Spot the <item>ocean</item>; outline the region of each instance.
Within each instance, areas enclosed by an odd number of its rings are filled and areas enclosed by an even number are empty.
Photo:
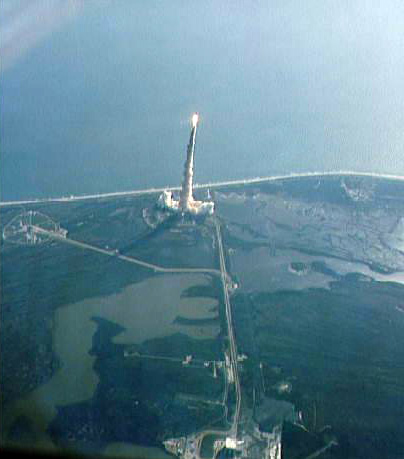
[[[2,201],[129,190],[180,185],[189,133],[189,117],[197,110],[201,117],[196,146],[195,181],[200,183],[295,172],[346,170],[404,175],[403,135],[404,109],[404,64],[402,60],[404,4],[390,1],[380,5],[333,2],[286,2],[174,1],[28,1],[5,0],[0,7],[2,70],[0,81],[0,196]]]

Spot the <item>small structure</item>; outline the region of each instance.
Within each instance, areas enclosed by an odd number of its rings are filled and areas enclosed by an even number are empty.
[[[128,346],[128,347],[124,349],[124,357],[140,357],[140,354],[135,347],[131,346]]]
[[[192,359],[192,355],[187,355],[182,362],[183,365],[189,365],[191,363]]]
[[[232,437],[226,437],[225,444],[225,448],[228,449],[235,450],[239,450],[241,449],[243,444],[244,444],[244,440],[237,440],[236,438]]]
[[[213,377],[216,378],[217,378],[217,372],[216,363],[214,360],[213,365]]]
[[[164,441],[163,442],[164,445],[166,450],[170,453],[176,456],[181,456],[184,454],[186,447],[186,437],[181,437],[177,438],[171,438]]]

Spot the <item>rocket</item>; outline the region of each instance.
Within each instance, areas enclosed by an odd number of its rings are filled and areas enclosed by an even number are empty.
[[[208,197],[209,201],[202,201],[194,200],[193,193],[194,156],[195,152],[196,133],[199,120],[199,115],[196,111],[191,118],[191,131],[187,149],[187,154],[184,166],[184,170],[180,193],[179,200],[173,199],[172,191],[165,190],[158,199],[158,206],[163,209],[175,213],[179,212],[184,216],[185,214],[192,215],[198,215],[202,216],[213,215],[214,211],[214,203],[211,199],[209,192]]]
[[[194,157],[196,136],[196,132],[199,119],[199,113],[193,113],[191,120],[191,132],[189,142],[187,148],[187,156],[184,168],[184,174],[180,196],[179,203],[179,207],[184,210],[188,210],[193,201],[194,201],[192,193],[193,191],[193,179]]]

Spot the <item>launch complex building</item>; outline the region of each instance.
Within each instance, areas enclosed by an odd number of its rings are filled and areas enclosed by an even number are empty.
[[[164,191],[160,196],[158,200],[158,205],[159,207],[172,212],[177,213],[196,215],[212,215],[214,211],[214,203],[211,201],[198,201],[193,199],[193,177],[196,133],[199,119],[198,113],[193,113],[191,120],[191,132],[187,150],[187,156],[184,168],[184,175],[180,192],[179,201],[175,200],[171,191]]]

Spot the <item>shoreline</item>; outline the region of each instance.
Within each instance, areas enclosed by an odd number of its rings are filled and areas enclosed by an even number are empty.
[[[368,172],[340,171],[330,171],[328,172],[316,172],[294,173],[279,175],[233,180],[205,183],[206,184],[195,184],[193,189],[216,188],[238,185],[244,185],[282,180],[310,177],[349,176],[369,177],[401,181],[404,181],[404,176],[389,174],[383,174]],[[178,191],[182,188],[179,186],[152,188],[137,190],[111,192],[95,194],[79,195],[74,195],[51,198],[43,198],[23,200],[7,201],[0,201],[0,207],[14,206],[28,204],[38,204],[56,202],[73,202],[77,201],[141,195],[148,194],[161,193],[166,190],[171,191]]]

